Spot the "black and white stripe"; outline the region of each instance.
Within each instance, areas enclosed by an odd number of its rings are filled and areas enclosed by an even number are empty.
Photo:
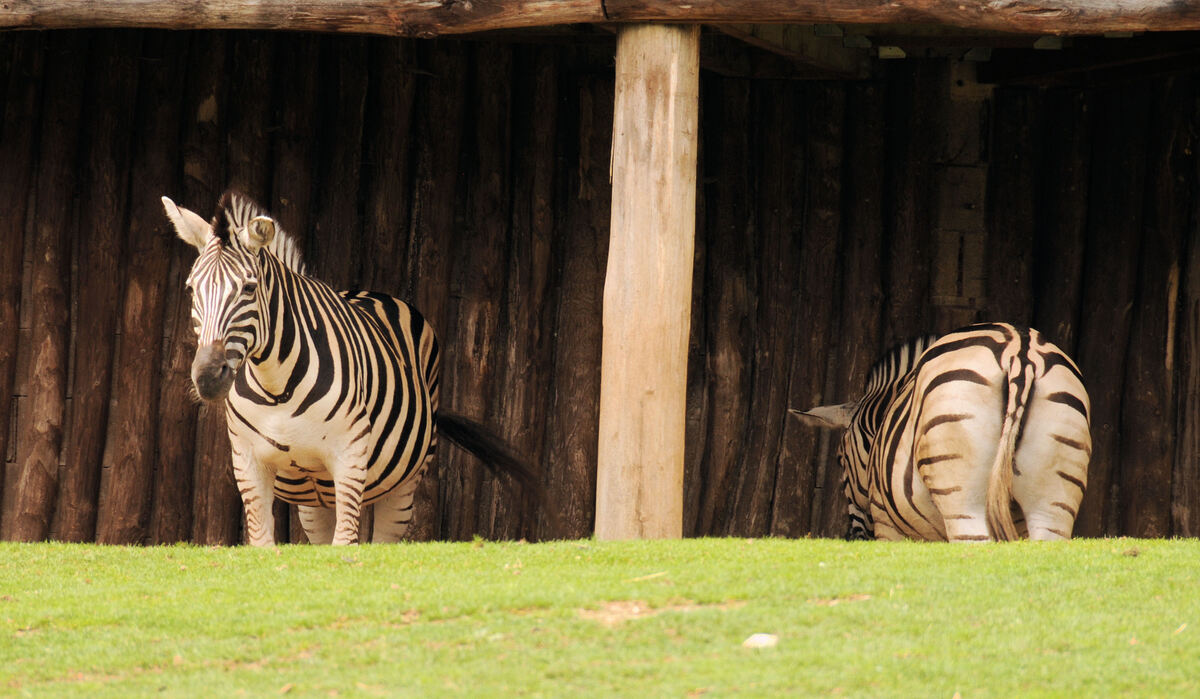
[[[850,519],[849,538],[948,540],[957,541],[1010,540],[1025,535],[1035,539],[1070,538],[1086,482],[1091,450],[1089,401],[1078,367],[1066,354],[1035,331],[997,322],[969,326],[937,338],[918,338],[892,350],[872,368],[863,397],[851,403],[791,412],[829,425],[847,427],[837,454],[844,471]]]
[[[163,198],[165,207],[180,236],[200,251],[187,282],[193,294],[193,322],[200,342],[191,375],[198,395],[205,400],[224,400],[236,478],[246,512],[247,534],[252,545],[273,544],[272,500],[276,497],[299,506],[300,519],[311,542],[343,544],[357,541],[361,508],[375,506],[374,541],[395,541],[403,535],[411,519],[414,491],[435,450],[438,425],[449,438],[482,458],[493,469],[509,473],[540,495],[535,474],[498,439],[470,420],[439,412],[439,353],[433,330],[416,310],[392,296],[364,291],[340,292],[307,275],[296,244],[262,208],[238,193],[226,192],[211,223]]]

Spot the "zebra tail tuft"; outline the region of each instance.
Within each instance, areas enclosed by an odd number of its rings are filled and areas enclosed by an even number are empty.
[[[1008,397],[997,453],[991,470],[987,491],[987,524],[992,538],[999,541],[1012,541],[1019,537],[1012,515],[1011,509],[1015,451],[1023,420],[1023,416],[1034,382],[1034,368],[1019,355],[1015,355],[1010,360],[1007,373]]]
[[[551,504],[549,496],[541,482],[538,471],[498,435],[484,425],[464,416],[439,410],[436,414],[436,422],[439,435],[478,458],[496,476],[508,475],[522,486],[525,497],[533,500],[545,514],[555,536],[566,531],[555,507]],[[508,484],[502,479],[505,488],[509,489]]]

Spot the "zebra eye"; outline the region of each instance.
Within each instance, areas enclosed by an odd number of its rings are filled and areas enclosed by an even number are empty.
[[[249,280],[244,283],[242,289],[244,294],[253,294],[256,290],[258,285],[257,281]]]

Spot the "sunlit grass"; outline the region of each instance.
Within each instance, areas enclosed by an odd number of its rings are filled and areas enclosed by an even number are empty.
[[[973,696],[1139,694],[1200,695],[1200,543],[1195,541],[1079,540],[1069,543],[956,546],[797,540],[705,540],[661,542],[602,542],[411,544],[343,548],[292,546],[275,549],[141,548],[0,544],[0,694],[299,694],[402,695],[683,696],[692,693],[792,695]],[[741,643],[755,632],[777,636],[775,647],[747,649]]]

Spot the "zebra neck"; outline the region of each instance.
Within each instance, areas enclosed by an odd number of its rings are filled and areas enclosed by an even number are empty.
[[[237,381],[238,394],[260,405],[275,405],[289,403],[301,387],[307,374],[320,366],[319,346],[311,335],[321,327],[317,308],[313,301],[316,295],[313,288],[323,284],[295,271],[270,254],[262,256],[259,291],[259,326],[258,341]]]

